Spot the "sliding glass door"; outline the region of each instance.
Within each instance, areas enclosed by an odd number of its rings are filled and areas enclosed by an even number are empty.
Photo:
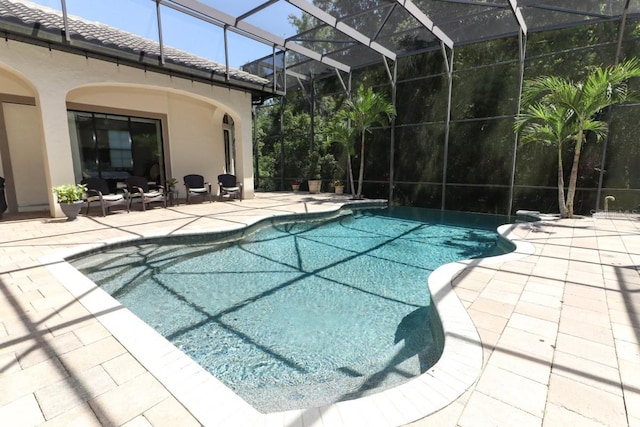
[[[146,177],[149,181],[164,185],[165,173],[161,126],[161,120],[108,114],[76,111],[68,111],[68,116],[76,180],[97,176],[105,179],[113,192],[124,183],[127,177],[132,175]]]

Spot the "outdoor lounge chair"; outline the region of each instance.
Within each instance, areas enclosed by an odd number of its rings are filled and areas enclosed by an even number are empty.
[[[141,202],[143,211],[146,210],[146,205],[156,202],[163,203],[163,207],[167,207],[167,201],[162,186],[154,185],[150,188],[147,178],[138,176],[129,176],[126,180],[127,189],[129,198],[129,207],[130,209],[133,202]]]
[[[98,177],[89,177],[82,182],[87,185],[86,200],[86,213],[88,216],[90,207],[92,202],[99,202],[101,207],[103,218],[112,206],[124,206],[129,213],[130,207],[127,194],[112,194],[105,179]]]
[[[229,174],[222,174],[218,175],[219,195],[219,200],[222,201],[225,196],[229,198],[239,198],[242,202],[243,196],[243,187],[242,183],[237,182],[236,176]]]
[[[184,184],[186,188],[186,203],[189,204],[192,196],[197,196],[208,197],[210,202],[212,201],[211,192],[211,184],[204,181],[204,176],[195,174],[191,174],[184,176]]]

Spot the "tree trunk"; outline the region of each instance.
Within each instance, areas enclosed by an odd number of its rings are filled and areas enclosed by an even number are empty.
[[[563,168],[562,157],[562,146],[560,145],[558,149],[558,198],[560,214],[562,218],[567,218],[567,209],[565,200],[564,189],[564,178],[563,174],[564,174]]]
[[[578,167],[580,158],[582,143],[583,145],[584,133],[582,130],[582,124],[581,126],[576,139],[576,143],[574,151],[574,158],[571,171],[567,195],[566,207],[567,209],[567,217],[572,219],[574,211],[574,199],[577,185]]]
[[[355,186],[353,177],[353,173],[351,161],[351,156],[348,149],[347,150],[347,164],[349,179],[350,191],[352,196],[355,197]]]
[[[361,140],[360,161],[360,166],[358,184],[358,188],[356,196],[356,198],[360,198],[362,193],[363,176],[364,168],[365,136],[364,132],[363,131]]]

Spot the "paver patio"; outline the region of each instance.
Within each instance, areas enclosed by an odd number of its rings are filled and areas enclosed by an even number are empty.
[[[640,220],[635,216],[608,218],[583,218],[523,223],[500,229],[529,244],[532,250],[499,263],[467,262],[452,281],[453,289],[466,308],[481,339],[483,358],[481,374],[469,389],[443,409],[410,425],[417,426],[640,426]],[[261,218],[298,213],[310,213],[336,210],[344,200],[328,194],[258,193],[254,199],[235,202],[194,204],[139,212],[116,212],[104,218],[97,215],[83,216],[72,222],[40,216],[7,216],[0,223],[0,426],[80,426],[103,425],[152,426],[186,426],[207,423],[207,419],[188,410],[179,398],[185,391],[166,386],[166,379],[153,375],[146,360],[139,361],[109,329],[109,308],[97,319],[53,272],[56,266],[42,264],[53,255],[100,242],[197,231],[236,229]],[[274,417],[252,417],[253,425],[298,426],[385,425],[352,403],[352,414],[321,409]],[[424,396],[400,396],[383,411],[415,412]],[[235,416],[231,407],[225,425],[246,425],[246,418]],[[181,364],[179,357],[169,353],[158,356]],[[200,396],[205,405],[216,396]],[[92,295],[82,295],[89,303]]]

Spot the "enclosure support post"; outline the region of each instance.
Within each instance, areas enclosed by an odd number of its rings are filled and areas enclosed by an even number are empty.
[[[447,107],[445,128],[445,132],[443,156],[443,166],[441,192],[441,210],[445,210],[447,177],[448,152],[449,142],[449,138],[451,118],[452,92],[453,67],[454,65],[454,51],[452,47],[450,50],[450,57],[447,53],[446,46],[442,44],[442,50],[445,60],[446,69],[448,78],[448,90]]]
[[[526,35],[527,34],[520,30],[519,37],[520,77],[518,92],[518,101],[516,109],[516,117],[520,114],[521,106],[521,102],[524,80],[526,49],[527,42]],[[513,207],[513,203],[515,188],[515,181],[516,167],[518,143],[519,141],[518,134],[515,134],[514,141],[512,159],[512,167],[510,181],[510,188],[507,214],[510,220]]]
[[[165,64],[164,46],[163,37],[163,33],[161,15],[160,1],[156,0],[156,15],[158,31],[158,37],[160,56],[160,60],[161,64]]]
[[[310,98],[309,102],[310,104],[309,109],[310,107],[310,153],[315,149],[315,79],[312,75],[310,83]]]
[[[278,76],[276,64],[277,57],[276,56],[276,51],[275,44],[272,48],[272,57],[273,77],[273,92],[276,93],[277,91],[277,84]]]
[[[355,195],[354,182],[353,184],[352,174],[347,173],[347,187],[352,195]],[[351,98],[352,88],[352,72],[350,71],[348,75],[348,80],[346,90],[348,98]],[[347,156],[346,163],[347,161],[346,170],[347,171],[351,170],[349,162],[350,162],[350,156]],[[351,121],[349,118],[348,123],[349,129],[351,126]]]
[[[67,11],[66,2],[65,0],[61,0],[61,8],[63,16],[63,23],[65,35],[65,39],[67,42],[71,42],[71,34],[69,30],[68,15]]]
[[[280,189],[281,191],[285,189],[284,174],[285,144],[284,143],[284,112],[286,97],[281,95],[280,100],[280,109],[279,113],[280,133],[280,144],[281,148],[280,153]]]
[[[390,124],[390,141],[389,164],[389,176],[388,203],[392,204],[393,201],[394,185],[395,141],[395,133],[396,115],[394,115]],[[397,60],[395,63],[394,61],[393,74],[389,76],[391,77],[391,100],[394,110],[396,110],[397,92]],[[387,64],[386,58],[384,63]]]
[[[388,202],[391,203],[393,199],[394,162],[395,144],[395,114],[390,122],[390,144],[389,163]],[[391,102],[395,111],[396,105],[396,94],[397,72],[397,62],[394,62],[394,68],[392,72],[386,59],[383,56],[383,60],[391,85]]]
[[[598,181],[595,210],[597,212],[600,207],[600,200],[602,196],[602,191],[604,174],[606,171],[605,167],[606,165],[606,155],[608,147],[609,135],[607,131],[607,136],[604,138],[601,159]],[[621,19],[619,31],[614,65],[618,65],[621,57],[622,43],[624,35],[630,0],[626,0],[623,12]],[[611,106],[607,108],[608,113],[607,120],[607,129],[609,129],[612,121],[612,108]]]
[[[225,81],[229,82],[230,78],[229,59],[228,40],[228,36],[227,34],[228,30],[228,26],[225,25],[223,28],[224,50],[225,48]]]
[[[260,155],[258,147],[257,138],[257,106],[253,105],[252,108],[252,123],[253,127],[252,132],[252,138],[254,166],[254,172],[255,188],[259,188],[260,186],[259,156]]]

